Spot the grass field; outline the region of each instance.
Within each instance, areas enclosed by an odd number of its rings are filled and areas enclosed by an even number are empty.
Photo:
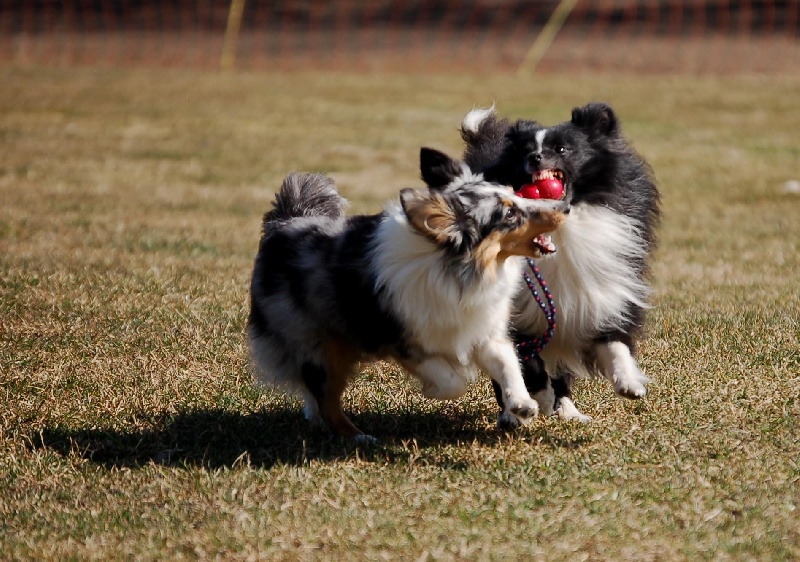
[[[0,559],[516,560],[799,560],[800,552],[800,195],[784,188],[787,181],[800,179],[800,79],[607,77],[375,76],[325,74],[233,75],[158,71],[0,68]],[[368,364],[345,398],[355,423],[380,439],[379,445],[360,449],[308,427],[295,400],[255,388],[249,375],[244,334],[249,280],[262,215],[282,177],[291,169],[330,172],[356,212],[375,211],[401,187],[419,185],[417,159],[421,144],[459,154],[458,123],[467,110],[494,100],[504,115],[534,117],[548,124],[568,118],[571,108],[597,98],[613,103],[628,135],[657,172],[666,213],[654,273],[655,297],[640,362],[653,381],[644,401],[616,399],[605,382],[583,380],[576,388],[577,403],[594,421],[583,425],[541,418],[510,436],[495,431],[496,406],[486,379],[455,403],[426,401],[392,364]]]

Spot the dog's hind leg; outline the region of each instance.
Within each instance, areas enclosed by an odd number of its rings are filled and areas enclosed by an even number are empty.
[[[584,423],[591,421],[591,417],[580,412],[572,400],[571,385],[574,377],[571,373],[560,371],[557,377],[551,379],[552,386],[555,397],[554,414],[563,420],[572,420]]]
[[[488,373],[493,382],[499,387],[498,400],[502,405],[503,410],[498,421],[498,425],[503,428],[501,420],[510,420],[511,416],[519,422],[524,423],[538,414],[538,403],[531,398],[525,386],[519,360],[513,345],[510,340],[493,339],[476,349],[475,359],[479,366]]]
[[[550,377],[545,368],[544,363],[538,355],[533,355],[527,361],[523,360],[522,365],[523,376],[527,390],[539,405],[540,413],[548,416],[553,415],[562,420],[572,420],[585,423],[591,421],[591,417],[580,412],[574,403],[572,398],[571,387],[574,376],[570,373],[562,370],[558,370],[556,377]],[[494,392],[501,410],[498,420],[498,428],[508,431],[516,428],[519,424],[516,418],[505,411],[500,387],[496,382],[492,381]]]
[[[597,342],[594,347],[597,365],[600,371],[614,386],[616,393],[621,396],[632,399],[638,399],[644,397],[646,393],[645,385],[649,382],[648,377],[640,370],[629,345],[622,341]]]
[[[306,401],[307,399],[306,414],[311,414],[312,421],[317,417],[326,423],[332,432],[340,436],[367,441],[371,439],[355,426],[342,410],[341,399],[356,362],[356,355],[346,344],[336,345],[340,343],[329,340],[323,345],[323,365],[313,362],[304,363],[301,370],[304,384],[307,390]],[[310,398],[314,400],[315,404],[308,403]]]

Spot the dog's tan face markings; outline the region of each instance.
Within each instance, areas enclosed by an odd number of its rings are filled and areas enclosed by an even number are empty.
[[[534,211],[527,213],[521,209],[517,208],[513,202],[507,199],[502,199],[502,205],[506,212],[513,215],[508,218],[509,228],[499,228],[494,230],[480,243],[475,252],[475,258],[484,270],[490,271],[510,256],[519,256],[537,258],[543,256],[534,241],[537,236],[553,231],[558,228],[566,218],[562,212],[551,210]]]
[[[559,228],[565,217],[562,210],[546,203],[536,203],[506,195],[505,190],[476,188],[444,195],[437,190],[421,191],[410,189],[402,190],[400,199],[409,224],[419,233],[437,245],[451,248],[463,253],[462,258],[475,264],[477,269],[491,275],[503,261],[512,256],[539,258],[543,256],[541,240],[535,238]]]
[[[444,198],[436,192],[426,193],[410,189],[403,191],[402,204],[410,224],[421,234],[438,244],[442,244],[455,235],[456,217],[453,210]]]

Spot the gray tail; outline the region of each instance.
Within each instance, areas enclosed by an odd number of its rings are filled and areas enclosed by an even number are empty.
[[[494,112],[494,106],[486,109],[475,109],[465,116],[460,130],[462,138],[466,144],[464,160],[473,171],[482,171],[492,164],[502,151],[506,141],[505,135],[511,126],[506,119],[497,117]]]
[[[298,173],[292,172],[284,180],[273,204],[273,209],[264,215],[264,224],[275,221],[281,221],[301,217],[325,217],[333,219],[337,219],[343,216],[348,202],[338,193],[334,180],[322,174],[312,173]]]

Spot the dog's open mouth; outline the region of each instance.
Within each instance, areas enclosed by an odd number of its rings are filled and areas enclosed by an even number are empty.
[[[540,198],[560,200],[564,198],[566,194],[565,186],[566,178],[564,172],[556,168],[537,171],[532,174],[532,184],[537,188]]]
[[[532,174],[532,181],[542,180],[547,179],[556,179],[563,183],[565,178],[565,174],[562,170],[555,168],[551,169],[537,171]]]
[[[533,243],[537,250],[544,256],[556,252],[556,247],[552,240],[550,236],[546,234],[540,234],[534,238]]]
[[[563,200],[566,195],[565,183],[566,179],[565,173],[559,169],[554,168],[534,172],[531,177],[531,183],[522,185],[515,193],[519,196],[530,199],[540,199]]]

